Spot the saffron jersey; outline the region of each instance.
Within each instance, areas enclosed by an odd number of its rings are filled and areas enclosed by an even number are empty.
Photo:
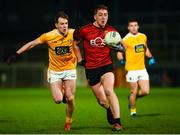
[[[55,29],[51,31],[43,34],[38,38],[40,44],[41,43],[46,43],[48,44],[49,60],[49,69],[55,71],[62,71],[66,70],[75,69],[76,68],[76,64],[77,62],[76,57],[73,50],[73,34],[74,30],[69,28],[68,33],[66,36],[64,36],[59,33],[58,33],[57,29]]]

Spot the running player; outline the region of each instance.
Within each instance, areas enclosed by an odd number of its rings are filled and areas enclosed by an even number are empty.
[[[150,66],[154,64],[155,64],[155,60],[150,51],[147,45],[147,38],[145,34],[138,32],[139,28],[138,21],[134,19],[130,20],[129,19],[128,28],[129,32],[123,39],[126,45],[125,47],[126,49],[125,56],[125,60],[123,57],[122,53],[118,52],[117,55],[118,59],[119,59],[121,64],[125,64],[125,68],[127,72],[126,79],[130,86],[131,93],[128,98],[129,100],[129,104],[130,114],[131,116],[135,116],[136,114],[136,99],[144,96],[148,95],[150,90],[149,81],[149,76],[145,67],[145,57],[146,55],[148,59],[149,58],[148,64]]]
[[[74,30],[68,28],[68,19],[69,21],[68,15],[63,12],[60,12],[56,15],[55,20],[55,24],[56,28],[49,32],[42,34],[41,36],[34,40],[29,42],[23,46],[13,54],[8,57],[7,62],[9,64],[10,64],[18,57],[23,53],[33,48],[38,45],[43,45],[41,44],[47,43],[48,44],[49,56],[49,65],[47,73],[48,77],[48,83],[49,81],[51,91],[54,101],[58,104],[62,102],[65,95],[66,99],[66,120],[64,126],[64,130],[70,130],[72,121],[72,115],[74,111],[74,98],[76,83],[76,64],[77,62],[76,57],[73,50],[73,34]]]
[[[110,49],[104,42],[104,38],[106,33],[110,31],[117,31],[116,29],[109,25],[107,25],[108,17],[108,9],[109,8],[104,5],[100,5],[95,9],[94,16],[95,21],[82,27],[77,31],[74,32],[74,38],[75,42],[74,46],[75,50],[75,53],[78,59],[78,63],[82,65],[84,65],[87,79],[89,84],[91,87],[95,96],[96,96],[98,103],[107,110],[107,114],[108,122],[113,125],[113,130],[121,130],[122,128],[120,120],[120,115],[119,102],[117,97],[114,91],[114,80],[113,67],[111,58],[110,53]],[[84,51],[85,60],[83,60],[82,56],[79,50],[79,46],[77,45],[81,42],[82,42]]]

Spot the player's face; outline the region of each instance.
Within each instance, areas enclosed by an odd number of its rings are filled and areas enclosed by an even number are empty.
[[[104,9],[101,9],[96,12],[98,13],[94,15],[94,18],[98,26],[103,27],[105,27],[106,23],[107,25],[108,17],[108,11]]]
[[[138,23],[136,22],[130,22],[128,26],[128,29],[130,33],[134,34],[134,35],[138,33],[139,27]]]
[[[58,23],[55,24],[56,28],[57,28],[59,33],[63,35],[66,35],[68,31],[68,20],[64,18],[59,17],[61,18],[58,19]]]

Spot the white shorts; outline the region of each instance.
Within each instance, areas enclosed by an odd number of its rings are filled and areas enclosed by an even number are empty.
[[[74,70],[66,70],[58,72],[56,71],[48,70],[47,75],[47,81],[50,83],[57,82],[55,81],[69,80],[73,80],[77,79],[76,69],[72,69]]]
[[[144,70],[134,70],[128,71],[128,73],[126,75],[126,81],[129,82],[137,82],[139,80],[149,80],[149,76],[146,69],[142,69]]]

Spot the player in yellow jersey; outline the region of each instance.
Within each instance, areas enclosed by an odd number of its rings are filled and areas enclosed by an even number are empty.
[[[124,40],[126,47],[125,45],[126,50],[125,55],[125,60],[123,57],[122,53],[118,52],[117,56],[120,61],[120,64],[125,64],[125,68],[127,72],[126,76],[126,80],[129,84],[130,85],[131,93],[129,96],[129,104],[130,114],[131,116],[135,116],[136,114],[136,99],[140,97],[142,97],[148,95],[150,90],[149,81],[149,76],[146,69],[145,64],[145,56],[150,59],[149,60],[148,62],[149,66],[155,64],[155,60],[150,51],[147,45],[147,38],[145,34],[138,32],[139,28],[138,21],[133,19],[129,21],[128,26],[129,33],[123,38],[123,42]]]
[[[70,130],[72,121],[72,115],[74,111],[74,98],[76,83],[76,57],[73,50],[73,34],[74,30],[68,28],[68,14],[67,16],[64,12],[60,12],[56,15],[55,20],[55,24],[56,28],[49,32],[42,34],[41,36],[34,40],[27,43],[18,50],[13,54],[8,57],[7,62],[9,64],[13,62],[17,57],[26,51],[30,50],[36,46],[41,45],[45,43],[48,44],[49,56],[48,79],[48,83],[49,81],[51,91],[54,101],[58,104],[62,102],[64,96],[66,99],[66,119],[64,127],[65,130]],[[64,91],[63,89],[64,86]]]

